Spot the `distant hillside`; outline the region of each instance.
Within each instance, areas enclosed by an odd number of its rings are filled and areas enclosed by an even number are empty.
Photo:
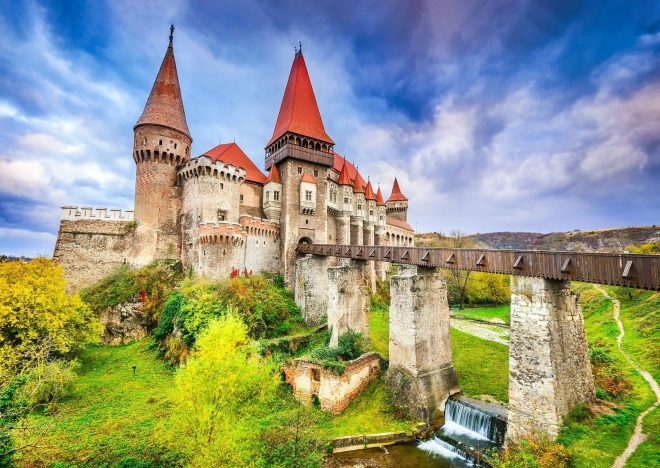
[[[584,231],[558,232],[546,234],[525,232],[511,232],[479,233],[466,236],[466,239],[478,248],[545,250],[562,250],[592,252],[613,252],[624,251],[629,245],[639,245],[651,242],[660,242],[660,227],[655,226],[645,226]],[[416,235],[415,241],[417,246],[438,247],[450,245],[450,239],[442,233],[424,233]]]

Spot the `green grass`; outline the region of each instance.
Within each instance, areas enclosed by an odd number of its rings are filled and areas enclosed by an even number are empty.
[[[510,305],[503,305],[505,306],[480,308],[466,308],[463,310],[452,310],[452,315],[483,321],[489,322],[502,323],[510,325]]]
[[[620,359],[620,365],[633,386],[631,393],[616,402],[623,406],[616,410],[615,414],[599,417],[590,422],[581,424],[573,423],[563,429],[558,440],[568,447],[574,458],[576,467],[603,468],[610,467],[617,456],[623,452],[634,429],[637,416],[655,400],[649,387],[639,374],[625,361],[616,348],[616,337],[619,332],[612,314],[612,303],[591,285],[575,284],[574,289],[580,292],[587,338],[590,343],[599,340],[605,343],[610,353]],[[644,457],[658,458],[651,442],[648,448],[640,446],[643,450],[627,463],[627,468],[652,466],[645,463]],[[628,329],[626,317],[622,316],[627,331]],[[647,346],[657,347],[657,343],[648,343]]]
[[[27,466],[41,458],[48,461],[47,466],[55,462],[75,463],[79,466],[109,467],[118,465],[120,461],[129,458],[159,460],[166,451],[156,443],[154,438],[157,424],[167,422],[169,411],[169,393],[173,386],[174,371],[158,358],[155,350],[150,348],[150,340],[146,340],[120,347],[99,346],[88,349],[81,358],[82,366],[74,392],[60,406],[60,413],[55,416],[33,416],[37,422],[50,422],[51,426],[46,434],[44,445],[52,446],[19,460],[19,464]],[[132,366],[136,366],[136,372],[134,376]]]
[[[451,328],[453,361],[457,374],[462,393],[477,398],[487,395],[502,403],[508,402],[509,347],[501,344],[479,338]]]
[[[389,357],[389,310],[387,306],[383,308],[376,311],[372,311],[370,315],[370,337],[373,349],[377,352],[379,352],[383,358],[388,359]]]

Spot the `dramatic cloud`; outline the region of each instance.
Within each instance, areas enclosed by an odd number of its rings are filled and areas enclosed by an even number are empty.
[[[15,2],[1,1],[0,26],[0,207],[0,253],[33,255],[52,253],[61,205],[132,207],[135,168],[131,156],[132,128],[141,112],[166,48],[169,23],[175,22],[175,52],[195,155],[223,142],[235,140],[261,167],[264,145],[270,138],[293,56],[293,47],[301,41],[327,131],[337,143],[336,147],[388,194],[395,175],[410,201],[409,221],[423,231],[461,229],[469,232],[503,230],[549,231],[659,223],[660,213],[660,4],[652,1],[629,2],[500,0],[496,1],[392,1],[213,1]]]

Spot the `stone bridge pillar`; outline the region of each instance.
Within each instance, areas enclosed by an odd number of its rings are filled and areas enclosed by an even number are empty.
[[[535,431],[543,432],[553,438],[557,436],[563,418],[577,403],[589,403],[595,401],[595,389],[590,364],[581,308],[578,295],[571,292],[569,281],[517,276],[511,276],[511,319],[508,423],[507,436],[513,440],[519,440]]]
[[[369,279],[367,261],[362,260],[340,259],[340,265],[328,268],[327,275],[328,291],[327,295],[328,301],[327,309],[328,317],[328,327],[332,329],[330,346],[337,346],[339,336],[350,328],[355,331],[362,333],[368,340],[369,336],[369,320],[370,304]]]
[[[458,380],[452,362],[452,353],[450,333],[450,319],[445,278],[440,269],[410,266],[400,266],[399,274],[391,277],[391,289],[389,355],[389,369],[386,379],[387,384],[392,391],[394,404],[406,407],[413,416],[432,425],[436,423],[444,408],[445,401],[452,394],[459,392]]]
[[[295,300],[301,311],[307,325],[314,326],[319,325],[323,320],[327,313],[328,281],[328,276],[327,272],[329,259],[331,257],[315,256],[310,254],[296,259],[295,270]]]

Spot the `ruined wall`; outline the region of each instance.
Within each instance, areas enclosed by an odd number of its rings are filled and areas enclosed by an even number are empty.
[[[390,363],[386,382],[392,391],[395,404],[406,407],[411,414],[431,425],[438,419],[444,409],[444,403],[449,396],[459,391],[458,381],[452,362],[452,352],[450,330],[450,318],[444,276],[439,268],[430,268],[400,265],[399,274],[391,277],[390,290],[391,294],[389,352]]]
[[[370,301],[368,266],[366,261],[358,260],[340,259],[340,266],[329,267],[327,271],[328,279],[328,304],[327,308],[328,326],[332,331],[330,346],[338,346],[338,337],[350,328],[355,331],[363,334],[365,338],[369,338],[369,323]]]
[[[318,397],[322,410],[336,415],[340,414],[350,401],[362,391],[370,381],[377,377],[380,371],[380,356],[376,353],[367,353],[354,360],[346,363],[346,368],[343,374],[339,375],[326,370],[319,364],[301,359],[296,359],[289,365],[284,367],[287,382],[293,387],[294,395],[299,402],[309,405],[313,402],[313,394]]]
[[[303,317],[308,325],[313,326],[320,324],[327,315],[328,299],[328,257],[307,255],[297,259],[295,277],[296,277],[295,290],[295,296],[296,304],[300,307]]]
[[[82,218],[78,220],[61,220],[53,256],[53,261],[63,268],[67,282],[67,292],[74,292],[84,287],[92,285],[110,273],[113,268],[127,263],[131,253],[131,246],[133,242],[133,231],[129,231],[129,221],[109,221],[97,219]]]
[[[578,403],[588,403],[595,400],[595,391],[581,309],[578,295],[570,291],[570,281],[511,276],[511,324],[509,378],[508,436],[516,441],[535,431],[541,431],[552,437],[557,435],[564,416]]]

